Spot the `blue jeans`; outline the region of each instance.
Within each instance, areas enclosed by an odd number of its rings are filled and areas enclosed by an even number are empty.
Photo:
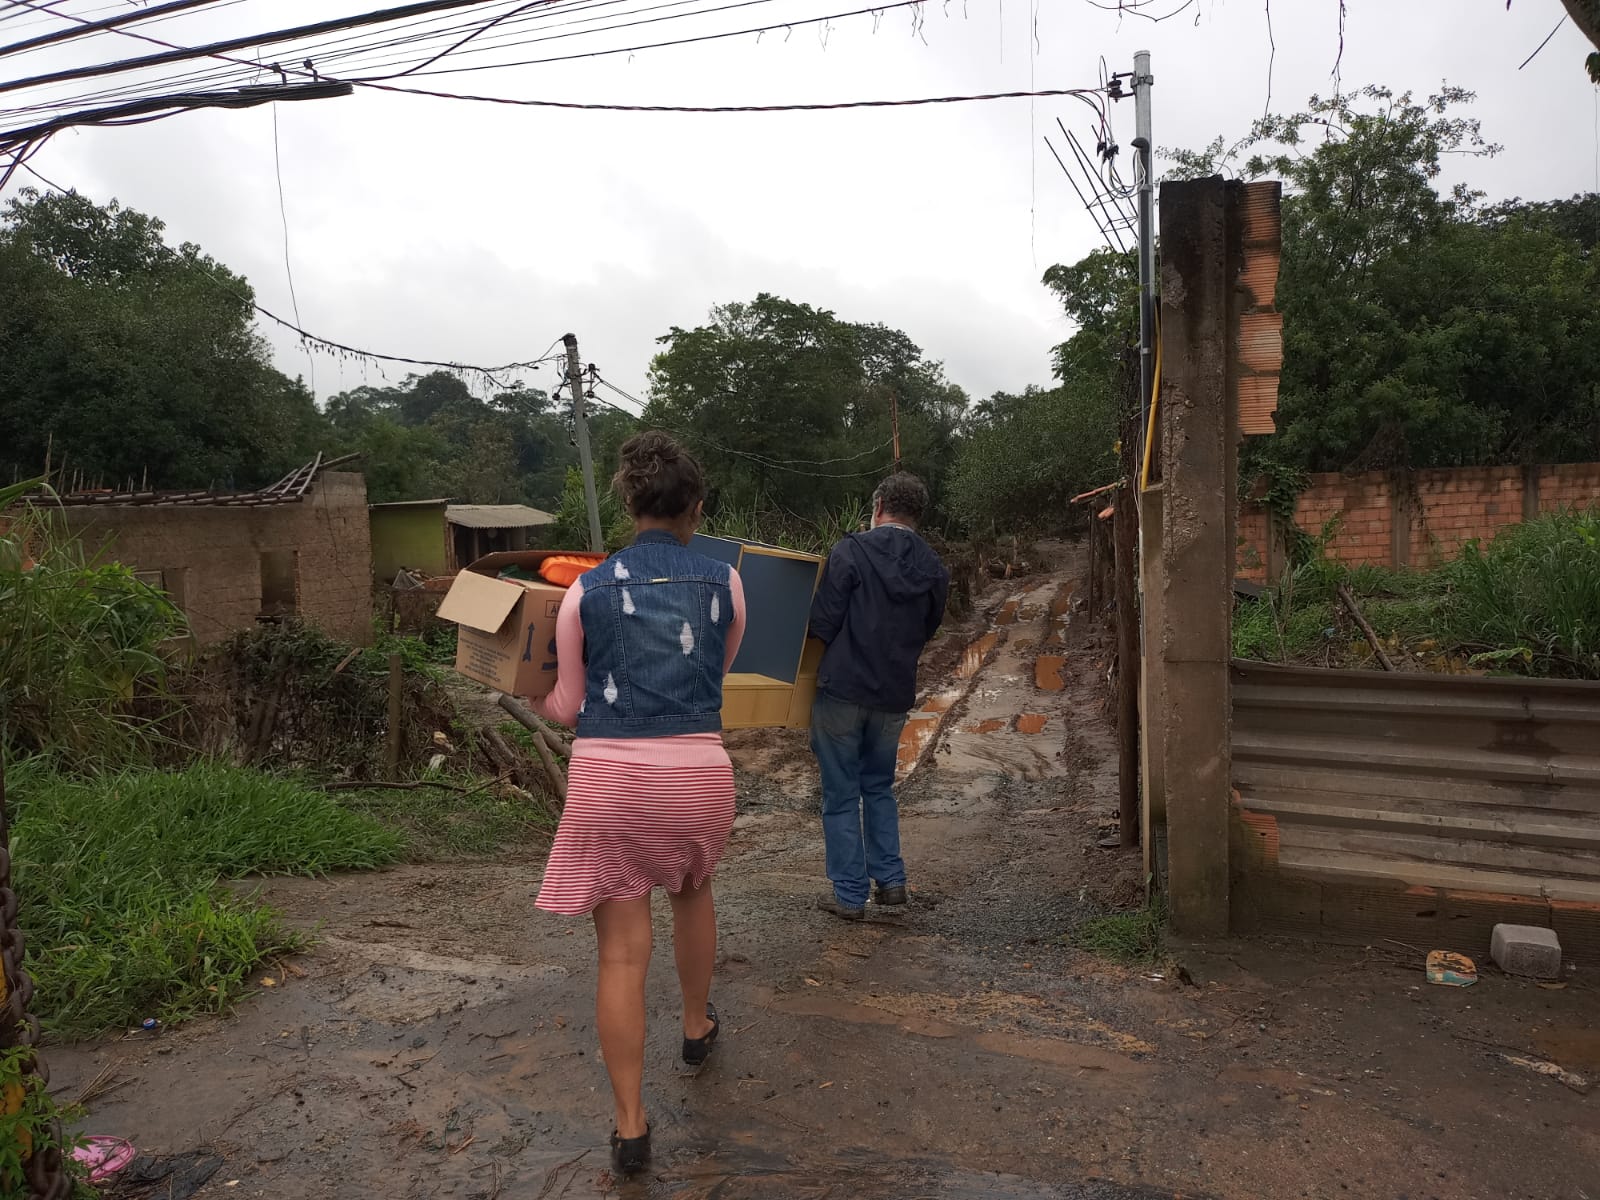
[[[904,886],[907,877],[900,851],[898,815],[893,789],[900,735],[907,721],[907,714],[876,711],[819,693],[812,712],[811,743],[820,769],[827,872],[839,904],[858,908],[867,902],[872,881],[881,887]]]

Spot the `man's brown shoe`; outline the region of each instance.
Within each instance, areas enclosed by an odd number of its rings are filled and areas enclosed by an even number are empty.
[[[862,921],[865,916],[864,907],[856,907],[848,906],[840,902],[831,891],[817,898],[817,907],[821,910],[830,913],[843,920],[855,922]]]

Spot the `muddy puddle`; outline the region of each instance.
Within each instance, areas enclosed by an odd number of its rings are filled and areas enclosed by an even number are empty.
[[[909,717],[899,748],[897,774],[903,779],[925,762],[946,728],[950,712],[957,708],[962,718],[939,748],[938,765],[993,775],[996,771],[1022,779],[1037,779],[1050,772],[1052,755],[1032,743],[1043,734],[1061,731],[1061,722],[1052,712],[1067,689],[1067,636],[1074,612],[1075,586],[1070,582],[1039,584],[1008,596],[993,614],[989,630],[966,646],[953,679]],[[1017,745],[1012,735],[1022,735],[1029,744]],[[976,684],[981,671],[988,684]]]
[[[1003,632],[993,629],[973,640],[965,649],[953,674],[953,683],[926,699],[918,710],[911,714],[902,733],[897,754],[897,775],[903,777],[913,771],[939,730],[945,716],[965,695],[967,687],[1000,641]],[[1013,606],[1010,619],[1015,620],[1016,610]]]

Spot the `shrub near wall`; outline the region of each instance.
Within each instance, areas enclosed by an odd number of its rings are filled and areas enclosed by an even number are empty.
[[[1296,504],[1295,523],[1307,534],[1317,538],[1332,527],[1326,546],[1327,557],[1347,565],[1431,567],[1452,559],[1468,541],[1491,541],[1502,528],[1522,523],[1526,514],[1582,509],[1600,503],[1600,462],[1536,467],[1480,467],[1418,471],[1404,477],[1377,471],[1351,476],[1334,473],[1312,475]],[[1261,583],[1283,559],[1271,544],[1269,515],[1260,504],[1246,501],[1238,512],[1238,576]]]

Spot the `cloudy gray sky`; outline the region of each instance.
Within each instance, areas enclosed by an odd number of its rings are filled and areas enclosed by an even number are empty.
[[[1048,381],[1048,349],[1070,331],[1038,277],[1050,263],[1078,259],[1100,238],[1040,138],[1059,115],[1081,133],[1093,118],[1072,98],[819,113],[715,115],[605,113],[513,108],[365,91],[348,98],[276,106],[289,250],[302,324],[327,338],[394,354],[490,364],[535,356],[567,329],[579,334],[585,357],[626,390],[642,395],[657,336],[702,321],[711,306],[768,291],[905,330],[973,396]],[[419,86],[514,97],[640,104],[786,104],[1096,85],[1101,58],[1125,71],[1138,48],[1154,52],[1156,142],[1187,147],[1242,133],[1267,104],[1271,53],[1264,0],[1201,0],[1182,17],[1159,24],[1103,12],[1084,0],[926,0],[918,29],[906,9],[761,35],[591,59],[405,80]],[[1350,0],[1341,72],[1346,88],[1373,82],[1425,92],[1445,81],[1477,91],[1476,113],[1504,154],[1450,166],[1493,197],[1551,198],[1600,187],[1600,104],[1580,65],[1589,45],[1567,24],[1526,71],[1517,69],[1562,16],[1559,1]],[[264,307],[291,315],[270,109],[190,114],[145,126],[75,131],[53,139],[32,162],[53,181],[160,216],[174,240],[192,240],[251,280]],[[1271,90],[1280,110],[1331,89],[1339,37],[1337,0],[1276,0]],[[340,0],[234,0],[149,30],[185,44],[378,6]],[[844,0],[758,0],[738,10],[666,21],[561,46],[631,45],[845,11]],[[127,38],[105,35],[60,50],[0,59],[0,81],[60,64],[148,52]],[[314,377],[320,396],[384,378],[374,369],[319,356]],[[264,324],[284,371],[305,375],[311,368],[296,339]],[[540,57],[552,48],[524,45],[457,64]],[[1132,140],[1130,101],[1112,111],[1119,140]],[[104,11],[107,0],[54,0],[68,12]],[[617,9],[646,9],[662,0],[612,0]]]

